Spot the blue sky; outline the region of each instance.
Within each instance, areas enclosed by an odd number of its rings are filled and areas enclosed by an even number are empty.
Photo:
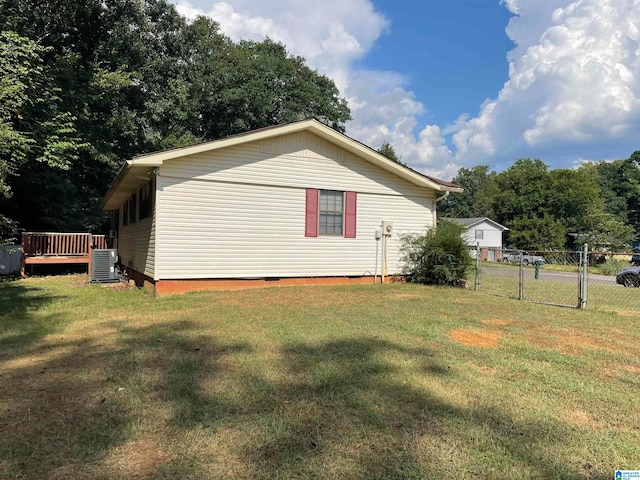
[[[347,126],[347,134],[375,148],[388,140],[407,164],[421,171],[450,180],[460,168],[483,164],[501,171],[520,157],[540,158],[554,168],[572,168],[584,161],[627,158],[640,144],[640,0],[451,0],[437,1],[349,0],[224,0],[173,0],[180,12],[191,19],[199,14],[213,17],[230,38],[261,40],[268,37],[285,44],[291,53],[305,57],[309,65],[334,80],[351,107],[353,119]]]
[[[373,69],[382,68],[403,73],[407,78],[408,86],[427,106],[427,111],[419,119],[441,125],[452,123],[463,113],[476,113],[484,100],[495,95],[508,78],[507,52],[515,46],[504,31],[512,14],[495,0],[449,0],[445,2],[407,2],[399,9],[399,2],[391,0],[382,0],[373,2],[379,10],[391,23],[388,32],[380,37],[366,57],[361,61],[364,68]]]

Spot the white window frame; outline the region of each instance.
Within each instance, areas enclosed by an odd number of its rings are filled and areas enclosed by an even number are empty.
[[[319,190],[318,227],[318,236],[335,236],[340,237],[344,236],[345,204],[345,195],[343,191],[329,190]],[[323,205],[323,196],[325,200],[325,205]],[[336,199],[340,199],[339,206]],[[328,220],[332,220],[330,226]],[[323,215],[325,219],[323,223]],[[337,221],[339,217],[339,222]]]

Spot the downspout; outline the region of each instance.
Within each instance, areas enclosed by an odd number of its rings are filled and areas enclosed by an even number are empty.
[[[160,230],[158,227],[159,215],[157,215],[158,211],[159,196],[158,193],[158,178],[160,175],[160,167],[155,167],[150,173],[153,177],[153,187],[154,191],[152,193],[152,221],[154,224],[155,233],[154,238],[154,254],[153,277],[154,283],[159,281],[158,267],[160,258],[158,244],[159,244]],[[154,285],[154,293],[155,291],[155,283]]]
[[[433,228],[435,228],[437,224],[436,204],[445,199],[449,196],[450,192],[450,191],[446,190],[444,194],[439,197],[435,198],[433,202],[434,206],[432,214],[432,222]]]

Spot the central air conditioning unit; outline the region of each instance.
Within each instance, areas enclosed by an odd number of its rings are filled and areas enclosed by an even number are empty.
[[[91,282],[100,283],[108,283],[117,282],[118,278],[115,266],[117,261],[117,249],[94,249],[92,257]]]

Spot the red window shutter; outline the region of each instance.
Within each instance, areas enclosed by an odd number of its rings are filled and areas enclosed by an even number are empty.
[[[345,192],[345,227],[344,238],[356,238],[356,220],[357,200],[357,196],[356,192]]]
[[[318,237],[318,222],[319,200],[319,190],[310,188],[306,190],[306,204],[305,237]]]

